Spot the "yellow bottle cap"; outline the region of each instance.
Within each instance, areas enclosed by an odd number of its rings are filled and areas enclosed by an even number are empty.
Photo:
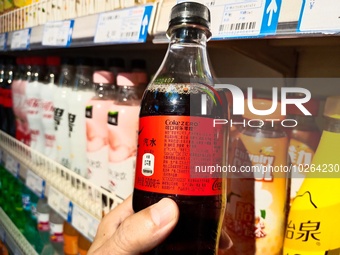
[[[333,118],[340,119],[340,96],[329,96],[331,97],[327,97],[324,109],[324,116],[330,117]]]

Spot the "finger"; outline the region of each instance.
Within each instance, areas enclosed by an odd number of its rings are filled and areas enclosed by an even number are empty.
[[[146,251],[150,250],[159,244],[168,236],[175,226],[178,220],[179,212],[177,205],[174,201],[168,198],[164,198],[157,203],[127,218],[118,228],[110,240],[109,240],[98,249],[94,251],[93,255],[105,254],[108,255],[136,255]]]
[[[116,231],[120,224],[128,217],[134,213],[133,209],[132,208],[132,196],[129,196],[122,204],[118,205],[115,209],[110,211],[101,221],[98,227],[96,235],[94,240],[89,251],[95,250],[96,249],[101,246],[110,238],[111,238]]]

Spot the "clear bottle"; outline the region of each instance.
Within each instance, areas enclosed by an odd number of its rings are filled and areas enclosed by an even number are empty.
[[[49,217],[50,231],[50,241],[54,249],[58,254],[59,255],[63,255],[64,240],[63,235],[63,229],[64,219],[56,212],[52,209],[51,208]]]
[[[54,104],[53,104],[55,89],[55,85],[59,79],[60,65],[60,58],[58,57],[50,56],[46,58],[47,69],[47,73],[44,79],[43,85],[42,85],[40,90],[41,104],[41,112],[42,124],[44,136],[44,154],[51,159],[56,160],[55,132],[54,113]]]
[[[285,118],[281,115],[280,108],[280,103],[272,114],[262,116],[253,114],[247,107],[248,100],[245,100],[244,126],[239,135],[233,142],[230,156],[230,164],[238,170],[238,172],[231,172],[228,177],[227,192],[227,206],[224,225],[234,244],[231,249],[226,251],[226,254],[263,255],[277,255],[282,254],[282,247],[284,235],[284,229],[285,221],[288,209],[287,204],[288,192],[288,176],[284,170],[280,170],[280,168],[288,166],[288,137],[279,123]],[[252,102],[254,108],[260,110],[271,108],[272,102],[267,99],[253,99]],[[248,171],[244,171],[244,167],[248,167]],[[279,169],[276,171],[272,171],[273,168]]]
[[[283,254],[290,255],[301,254],[305,255],[324,254],[339,254],[340,250],[340,235],[338,230],[340,227],[340,219],[338,216],[340,209],[340,199],[338,194],[340,194],[340,159],[339,155],[340,147],[340,96],[331,96],[326,99],[323,115],[324,116],[323,129],[320,141],[305,178],[293,202],[289,212],[286,229]]]
[[[305,173],[298,171],[298,167],[304,165],[310,165],[318,145],[321,136],[321,132],[318,126],[317,126],[315,118],[317,117],[319,109],[319,100],[313,98],[303,105],[311,114],[311,116],[307,116],[302,113],[295,105],[287,105],[287,111],[288,115],[287,118],[295,120],[297,124],[294,128],[290,129],[286,129],[290,140],[289,143],[289,154],[291,162],[293,169],[291,176],[291,187],[290,198],[291,204],[294,199],[297,193],[303,182],[305,175]]]
[[[222,95],[213,88],[213,81],[209,67],[206,49],[206,43],[211,35],[209,28],[210,24],[210,13],[207,7],[198,3],[190,2],[184,2],[174,6],[171,12],[171,18],[168,31],[170,42],[166,55],[160,67],[145,92],[142,100],[140,113],[135,185],[133,195],[133,210],[137,212],[158,201],[164,197],[170,197],[178,204],[180,212],[179,221],[172,233],[157,247],[146,254],[196,254],[212,255],[216,254],[218,245],[225,205],[225,179],[218,175],[206,175],[202,172],[195,173],[195,166],[225,165],[225,125],[213,126],[213,120],[219,118],[226,118],[225,110],[226,106]],[[207,99],[203,102],[207,107],[206,114],[202,113],[202,97]]]
[[[86,177],[87,173],[86,148],[86,104],[95,94],[92,79],[93,73],[92,60],[87,58],[78,58],[78,63],[76,67],[76,72],[74,77],[72,90],[68,98],[68,118],[69,130],[70,148],[71,170],[84,177]]]
[[[91,246],[92,243],[86,238],[82,235],[80,233],[78,241],[78,255],[87,255],[88,251]]]
[[[139,110],[140,112],[141,95],[140,91],[142,86],[139,85],[138,76],[136,73],[119,73],[117,77],[117,88],[116,99],[108,110],[108,118],[107,125],[108,129],[109,147],[108,156],[109,160],[108,169],[108,182],[107,187],[118,196],[125,200],[132,193],[133,189],[137,146],[138,134]]]
[[[29,126],[31,142],[30,140],[30,147],[38,152],[43,153],[44,151],[44,137],[42,125],[41,112],[41,98],[40,91],[46,73],[45,70],[45,58],[39,57],[31,57],[32,67],[30,79],[26,87],[26,99],[27,117]]]
[[[56,154],[57,162],[63,165],[68,168],[70,168],[70,143],[69,136],[68,113],[68,99],[72,88],[74,77],[75,72],[75,68],[73,64],[73,60],[69,58],[63,58],[62,61],[61,69],[58,83],[56,84],[54,97],[53,101],[54,105],[54,112],[56,147]]]
[[[110,58],[108,61],[108,63],[109,71],[113,73],[114,77],[115,77],[114,84],[114,85],[118,84],[116,82],[116,78],[118,74],[118,73],[127,71],[124,69],[126,69],[124,59],[120,58]]]
[[[114,76],[112,72],[101,70],[103,71],[97,71],[93,74],[93,78],[96,94],[86,105],[86,125],[87,147],[87,163],[88,161],[87,170],[88,168],[87,178],[93,183],[104,188],[107,188],[108,171],[108,150],[109,146],[108,141],[108,128],[107,124],[109,107],[113,104],[114,98],[114,91],[112,88],[114,81]]]
[[[37,227],[39,234],[39,236],[43,246],[43,249],[41,253],[47,254],[48,253],[43,253],[51,249],[50,236],[50,227],[49,220],[50,208],[47,202],[47,198],[41,198],[38,200],[37,207]]]

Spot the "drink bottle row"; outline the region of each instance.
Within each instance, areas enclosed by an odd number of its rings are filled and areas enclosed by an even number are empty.
[[[138,130],[138,119],[141,97],[148,82],[145,61],[137,59],[132,61],[129,70],[125,67],[125,62],[121,59],[109,59],[106,64],[102,59],[88,58],[62,58],[52,56],[47,58],[37,57],[2,57],[0,64],[0,106],[1,130],[9,134],[39,152],[92,181],[94,184],[116,193],[120,197],[125,198],[131,194],[133,188],[135,159]]]
[[[0,206],[11,219],[16,226],[38,253],[44,255],[52,255],[56,254],[63,255],[86,255],[91,243],[52,209],[48,206],[46,198],[40,198],[28,189],[20,180],[15,178],[6,170],[0,166]]]

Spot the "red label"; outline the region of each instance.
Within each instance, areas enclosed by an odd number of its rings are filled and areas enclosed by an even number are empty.
[[[13,106],[12,101],[12,94],[10,89],[4,89],[2,90],[2,94],[3,106],[6,107],[11,108]]]
[[[218,195],[222,193],[222,180],[221,175],[207,173],[208,167],[222,167],[225,162],[224,147],[225,138],[223,125],[218,125],[214,128],[214,119],[210,118],[182,116],[150,116],[140,118],[136,170],[135,188],[144,191],[168,194],[172,194],[196,196]]]

